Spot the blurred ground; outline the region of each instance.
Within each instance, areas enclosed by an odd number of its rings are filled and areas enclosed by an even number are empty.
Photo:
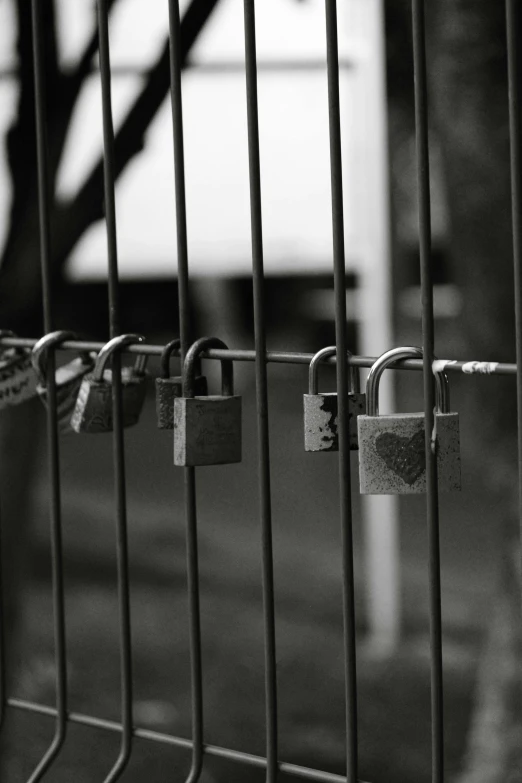
[[[303,453],[302,396],[307,384],[307,367],[270,365],[269,369],[281,760],[342,772],[344,754],[344,717],[337,456]],[[264,755],[263,627],[260,582],[260,535],[257,502],[254,364],[236,365],[236,386],[244,401],[244,459],[241,465],[199,469],[197,477],[204,656],[206,742]],[[126,433],[129,541],[131,562],[136,724],[190,737],[190,713],[182,472],[172,467],[172,435],[156,429],[152,383],[141,424]],[[365,643],[363,536],[358,511],[357,455],[352,457],[352,472],[355,512],[355,557],[357,580],[358,667],[361,779],[377,783],[427,783],[430,778],[430,701],[427,548],[423,497],[401,499],[401,549],[405,632],[400,648],[390,659],[375,658]],[[118,720],[119,676],[113,510],[111,436],[62,438],[63,514],[66,575],[71,710]],[[473,691],[473,680],[495,581],[498,510],[474,471],[465,435],[474,424],[466,418],[465,397],[471,383],[495,385],[503,380],[471,377],[452,382],[453,408],[461,412],[463,451],[463,493],[441,498],[446,736],[446,766],[449,780],[460,768]],[[23,647],[23,676],[9,692],[53,704],[53,662],[45,446],[42,442],[39,476],[35,494],[36,538],[30,554],[36,579],[27,591]],[[64,751],[47,779],[60,783],[101,781],[117,758],[119,737],[72,725]],[[10,711],[4,746],[13,756],[12,782],[25,781],[52,737],[53,720]],[[132,762],[121,781],[183,780],[190,762],[188,753],[137,740]],[[263,780],[262,774],[208,760],[205,781]],[[420,409],[421,374],[401,373],[398,393],[405,409]],[[439,356],[458,356],[443,333]]]

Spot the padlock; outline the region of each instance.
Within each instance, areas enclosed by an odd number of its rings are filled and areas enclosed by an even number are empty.
[[[173,420],[174,398],[182,396],[182,376],[176,376],[173,377],[169,376],[169,365],[171,356],[174,351],[180,348],[180,341],[179,338],[168,343],[163,350],[160,361],[160,368],[161,376],[155,380],[156,394],[156,402],[157,424],[158,428],[163,429],[173,429]],[[207,381],[205,376],[197,375],[195,379],[195,396],[207,396]]]
[[[77,433],[90,433],[94,434],[112,432],[113,426],[112,370],[105,369],[109,357],[116,351],[127,345],[144,342],[145,337],[133,334],[116,336],[108,342],[98,354],[93,372],[83,379],[71,420],[72,429]],[[122,411],[123,427],[130,427],[137,423],[142,410],[146,392],[146,374],[145,369],[148,356],[139,354],[134,367],[121,367],[122,399]]]
[[[305,451],[338,451],[338,396],[336,392],[328,393],[318,393],[318,372],[319,364],[323,359],[336,354],[336,347],[332,346],[323,349],[316,353],[310,364],[309,373],[309,393],[303,395],[304,411],[304,435]],[[348,396],[349,436],[350,450],[358,450],[357,423],[357,417],[366,412],[366,395],[360,392],[359,377],[357,370],[350,364],[349,371],[349,381],[350,387]],[[351,354],[348,350],[347,354],[350,358]]]
[[[59,430],[63,433],[71,432],[70,419],[75,406],[78,393],[84,376],[94,368],[94,353],[83,351],[80,356],[65,365],[58,367],[55,371],[55,381]],[[74,340],[78,337],[72,332],[64,331],[56,331],[46,335],[37,342],[32,351],[32,363],[38,379],[37,392],[43,403],[47,406],[48,395],[47,390],[47,353],[50,348],[58,345],[68,340]]]
[[[22,403],[36,396],[37,379],[32,365],[30,349],[22,348],[13,348],[1,347],[0,352],[0,410]],[[0,339],[4,337],[16,337],[11,330],[0,330]]]
[[[385,369],[396,360],[411,358],[422,358],[423,352],[417,347],[393,348],[379,357],[372,367],[368,376],[366,389],[367,399],[367,414],[358,418],[360,488],[361,494],[418,494],[426,492],[425,428],[425,413],[379,414],[378,405],[378,390],[380,377]],[[438,371],[435,375],[436,387],[436,401],[432,439],[437,457],[438,487],[442,492],[457,491],[461,489],[459,414],[450,412],[449,383],[445,373]]]
[[[174,399],[174,464],[178,466],[195,466],[227,464],[240,462],[242,457],[241,450],[242,427],[241,416],[241,397],[233,394],[233,364],[231,360],[222,360],[222,395],[194,396],[195,380],[195,364],[201,352],[208,348],[227,348],[226,344],[217,338],[201,338],[190,347],[185,357],[183,395]]]

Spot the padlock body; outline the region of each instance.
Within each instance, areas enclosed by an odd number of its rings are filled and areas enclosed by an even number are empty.
[[[77,433],[86,433],[95,434],[113,431],[112,372],[108,370],[104,372],[104,381],[95,381],[92,374],[88,375],[82,382],[78,395],[75,408],[71,420],[71,427]],[[137,423],[142,410],[146,392],[145,376],[135,374],[131,367],[123,367],[121,371],[122,385],[122,409],[123,427],[130,427]]]
[[[155,383],[156,387],[156,403],[157,425],[159,429],[173,429],[174,399],[182,396],[182,376],[165,378],[157,378]],[[197,376],[194,383],[195,393],[196,396],[206,396],[208,391],[207,386],[207,380],[205,376]]]
[[[304,408],[304,437],[305,451],[338,451],[339,446],[338,439],[338,393],[303,394]],[[358,450],[357,417],[366,413],[366,395],[362,393],[349,393],[348,398],[349,436],[350,450]]]
[[[0,357],[0,410],[22,403],[37,395],[37,379],[32,365],[30,353],[22,354],[9,350]]]
[[[424,432],[424,413],[407,413],[374,416],[362,415],[358,419],[360,492],[364,494],[420,494],[426,492],[426,470]],[[458,413],[436,413],[438,488],[441,492],[459,491],[461,486],[460,440]]]
[[[70,362],[57,368],[55,374],[55,378],[59,431],[63,434],[72,432],[71,423],[71,416],[75,408],[79,391],[84,377],[92,370],[92,363],[86,362],[80,358],[76,358]],[[46,386],[37,385],[37,392],[44,405],[47,406],[48,394]]]
[[[212,396],[188,398],[180,397],[174,399],[174,464],[178,466],[201,466],[236,463],[242,460],[241,396]]]

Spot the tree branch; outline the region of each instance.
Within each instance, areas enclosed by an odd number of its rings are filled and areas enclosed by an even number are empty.
[[[11,215],[9,234],[4,250],[0,275],[0,311],[3,322],[9,323],[11,328],[24,331],[40,311],[41,285],[38,244],[38,212],[34,174],[35,170],[33,86],[31,69],[30,32],[24,26],[24,52],[19,61],[29,70],[24,87],[24,109],[28,115],[21,130],[12,131],[17,150],[12,169],[13,181],[20,190],[18,213]],[[58,283],[65,262],[78,241],[91,224],[103,217],[103,157],[95,166],[75,197],[69,202],[53,205],[51,228],[53,270]],[[127,165],[143,148],[145,134],[151,122],[170,90],[168,39],[151,70],[146,83],[115,137],[116,173],[117,178]],[[95,35],[87,45],[75,71],[70,75],[58,74],[62,82],[53,91],[54,105],[49,113],[50,164],[55,175],[63,149],[67,130],[79,93],[78,86],[90,71],[91,51],[94,55]],[[192,0],[181,22],[181,60],[184,65],[194,44],[219,0]],[[21,168],[28,171],[28,181],[22,193],[23,177],[19,181]],[[26,0],[17,0],[21,10]],[[23,142],[18,136],[25,133]]]
[[[87,76],[91,73],[92,61],[93,57],[97,53],[99,40],[95,13],[94,15],[94,31],[81,56],[76,66],[70,75],[72,81],[79,89]],[[117,0],[108,0],[108,12],[110,14]]]
[[[95,15],[93,35],[85,48],[75,69],[70,73],[62,72],[59,67],[56,28],[56,17],[55,0],[44,0],[42,17],[44,36],[46,95],[51,185],[54,192],[56,176],[69,126],[82,86],[91,69],[91,63],[98,46],[98,36]],[[7,135],[7,147],[12,181],[20,196],[15,192],[12,205],[16,212],[20,202],[26,203],[26,191],[34,187],[36,156],[34,141],[34,97],[31,23],[26,0],[15,0],[18,35],[17,47],[19,87],[19,104],[16,120]],[[109,12],[117,0],[109,0]],[[9,222],[16,224],[16,213]]]
[[[95,12],[93,18],[93,33],[82,54],[76,67],[70,72],[59,72],[56,80],[56,87],[52,92],[48,110],[49,138],[49,153],[53,193],[56,185],[56,178],[71,120],[84,83],[91,72],[92,59],[98,48],[98,32]],[[117,0],[108,0],[108,11],[111,12]]]
[[[154,66],[150,69],[147,81],[115,137],[115,152],[116,178],[120,175],[131,160],[143,149],[145,133],[168,93],[170,85],[169,66],[169,44],[167,40]],[[73,227],[78,239],[92,223],[103,217],[103,157],[95,166],[76,196],[61,208],[61,220]],[[182,67],[186,64],[190,51],[217,4],[220,0],[193,0],[181,22],[181,59]]]

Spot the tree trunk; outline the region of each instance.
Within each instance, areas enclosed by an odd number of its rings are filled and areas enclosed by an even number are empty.
[[[432,52],[430,57],[433,105],[444,158],[450,220],[453,278],[460,286],[463,296],[463,313],[457,328],[466,338],[470,359],[513,361],[515,344],[506,49],[505,3],[488,0],[438,0],[429,27],[432,33]],[[518,533],[516,525],[517,475],[516,446],[516,401],[514,385],[496,383],[494,397],[484,384],[471,384],[466,400],[466,415],[475,423],[473,451],[477,454],[486,482],[499,496],[499,553],[501,573],[477,681],[476,704],[469,737],[466,768],[459,783],[505,783],[521,779],[522,751],[522,730],[520,710],[521,665],[520,592]]]

